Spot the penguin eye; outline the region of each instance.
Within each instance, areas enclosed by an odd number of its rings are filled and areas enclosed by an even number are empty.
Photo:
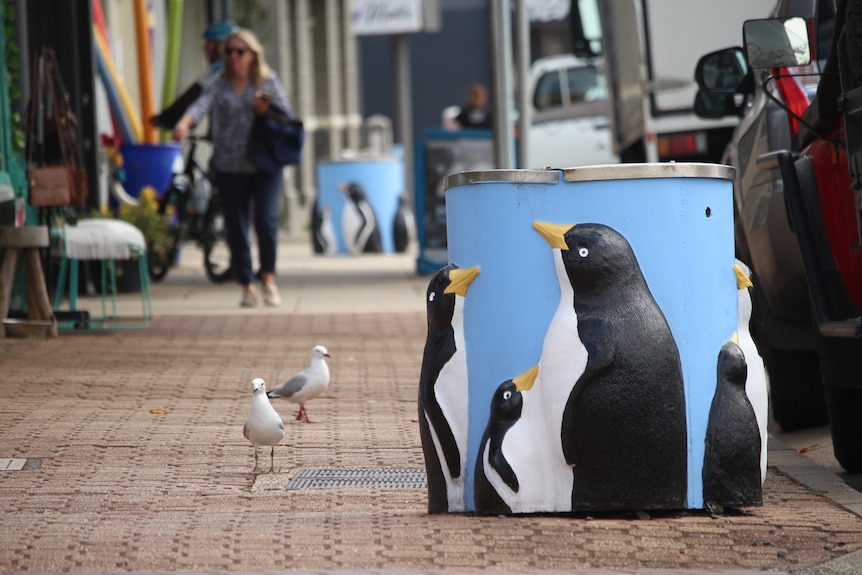
[[[435,298],[436,294],[436,292],[431,292],[429,295],[429,302],[433,302]]]
[[[589,251],[587,247],[585,245],[581,244],[578,249],[578,253],[580,257],[585,258],[589,255]]]
[[[504,391],[502,396],[504,401],[506,401],[510,399],[512,395],[512,392],[508,390],[506,391]]]

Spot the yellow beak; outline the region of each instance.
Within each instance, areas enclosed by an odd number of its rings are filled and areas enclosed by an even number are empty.
[[[532,227],[537,231],[546,239],[552,248],[559,248],[562,250],[568,250],[564,236],[574,225],[572,224],[555,224],[543,222],[534,222]]]
[[[753,284],[743,269],[740,265],[735,263],[734,265],[734,269],[736,276],[738,289],[744,289],[749,287],[753,287]]]
[[[475,278],[479,275],[480,269],[477,265],[473,267],[461,269],[455,269],[449,272],[449,277],[450,283],[443,292],[447,294],[452,293],[465,297],[469,286]]]
[[[530,390],[533,386],[539,370],[538,364],[512,380],[515,385],[517,390],[521,392]]]

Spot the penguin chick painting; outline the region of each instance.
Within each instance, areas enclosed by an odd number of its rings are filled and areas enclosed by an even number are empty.
[[[577,316],[577,333],[570,334],[572,341],[580,340],[587,351],[586,365],[582,373],[573,373],[570,377],[577,378],[563,412],[561,438],[563,452],[568,463],[573,466],[572,510],[655,509],[685,508],[687,503],[687,429],[685,392],[679,351],[666,319],[650,291],[633,250],[624,236],[611,227],[596,223],[561,225],[535,222],[534,227],[558,253],[574,293],[572,302]]]
[[[466,461],[468,390],[467,367],[464,340],[463,313],[464,298],[471,283],[479,274],[479,267],[463,269],[451,263],[436,273],[429,283],[426,299],[427,319],[427,334],[419,382],[419,413],[420,435],[426,466],[428,481],[428,513],[464,511],[464,473]]]
[[[474,493],[475,510],[477,514],[508,514],[513,512],[512,501],[516,498],[520,488],[520,482],[507,458],[507,453],[504,449],[504,441],[507,431],[518,422],[522,414],[523,402],[522,392],[530,390],[534,384],[539,368],[535,366],[529,370],[518,376],[505,382],[498,387],[491,400],[489,418],[481,441],[475,468]],[[531,445],[521,445],[519,449],[529,449]]]
[[[318,254],[333,255],[338,252],[338,246],[335,231],[332,220],[332,205],[320,206],[319,197],[315,202],[312,211],[312,238],[314,253]]]
[[[397,208],[393,221],[393,236],[394,250],[397,254],[405,252],[416,235],[416,229],[414,216],[412,211],[409,207],[408,197],[406,191],[399,196]]]
[[[345,201],[341,216],[342,222],[342,231],[347,249],[351,254],[370,253],[383,253],[382,241],[373,207],[367,198],[362,186],[357,183],[341,184],[337,187],[345,196]]]
[[[760,458],[761,476],[761,484],[765,480],[767,468],[767,450],[768,434],[767,430],[768,416],[768,392],[765,366],[749,330],[752,310],[752,302],[750,290],[753,286],[750,270],[743,262],[736,260],[734,267],[738,291],[738,329],[737,333],[738,343],[744,354],[748,370],[745,387],[746,394],[755,413],[759,430],[761,442]]]
[[[745,357],[739,346],[733,342],[728,342],[721,349],[718,357],[716,389],[710,409],[705,442],[705,453],[702,473],[704,503],[732,507],[762,505],[762,496],[760,461],[761,441],[756,417],[745,391],[747,372]]]

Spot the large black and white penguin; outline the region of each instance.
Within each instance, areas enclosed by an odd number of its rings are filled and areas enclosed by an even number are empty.
[[[503,449],[507,433],[522,418],[523,392],[530,390],[535,382],[539,367],[535,366],[522,374],[501,384],[494,393],[491,400],[489,418],[481,440],[475,467],[474,490],[475,513],[484,515],[497,514],[507,514],[513,512],[512,502],[516,500],[523,481],[517,476],[508,459],[509,454],[518,454],[521,449],[528,449],[535,446],[528,445],[518,446],[514,449]]]
[[[705,505],[719,505],[723,507],[738,507],[762,504],[762,490],[760,460],[761,441],[756,416],[745,392],[747,373],[746,361],[743,352],[737,344],[731,341],[723,345],[718,356],[716,389],[710,409],[705,440],[705,450],[702,474],[703,482],[703,497]]]
[[[347,184],[341,184],[337,187],[345,195],[345,201],[341,215],[344,240],[348,252],[352,254],[369,253],[381,253],[383,249],[381,237],[373,207],[367,198],[361,185],[355,182]]]
[[[587,361],[582,373],[576,370],[569,375],[576,379],[564,410],[561,431],[562,449],[567,462],[573,466],[572,510],[669,509],[687,507],[687,429],[685,391],[679,351],[666,319],[648,287],[634,252],[625,237],[611,227],[600,224],[559,225],[536,222],[534,226],[553,248],[559,248],[565,273],[573,289],[573,305],[577,319],[577,332],[568,335],[576,354],[581,343],[587,351]]]
[[[768,391],[765,366],[750,332],[750,325],[752,310],[751,290],[753,286],[750,269],[740,260],[736,260],[734,267],[738,291],[738,329],[737,334],[738,344],[743,351],[748,368],[745,388],[746,394],[755,413],[761,440],[760,462],[761,472],[761,483],[765,481],[767,469],[768,417]]]
[[[467,365],[464,340],[463,313],[464,300],[469,286],[479,273],[479,267],[462,269],[453,263],[436,272],[430,281],[426,296],[427,334],[419,382],[419,412],[420,436],[425,459],[428,482],[428,513],[464,511],[464,473],[466,466],[468,390]]]
[[[405,191],[398,197],[398,204],[393,221],[393,240],[394,250],[397,254],[405,252],[416,235],[416,229],[414,216],[412,211],[409,206],[408,198]]]

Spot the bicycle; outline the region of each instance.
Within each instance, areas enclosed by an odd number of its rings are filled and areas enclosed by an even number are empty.
[[[207,140],[203,137],[191,135],[186,139],[189,143],[184,170],[173,175],[170,186],[159,199],[158,212],[172,214],[174,241],[172,247],[163,254],[148,253],[149,275],[153,281],[161,281],[176,262],[178,253],[187,240],[194,240],[203,251],[205,272],[209,280],[215,283],[221,283],[233,277],[233,273],[230,263],[230,253],[224,221],[223,210],[217,194],[213,193],[213,188],[205,168],[197,159],[195,155],[198,143]]]

